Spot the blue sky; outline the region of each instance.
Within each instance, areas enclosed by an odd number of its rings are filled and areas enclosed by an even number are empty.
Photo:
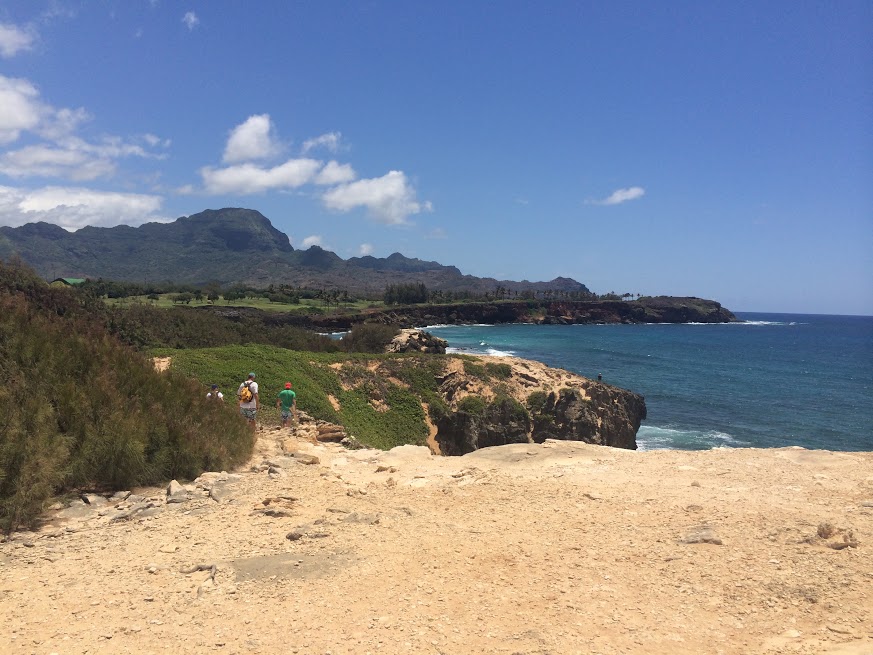
[[[209,208],[248,207],[261,211],[301,249],[317,243],[343,256],[403,254],[458,266],[464,273],[508,279],[548,280],[560,275],[575,278],[597,292],[687,295],[714,298],[732,310],[873,314],[873,5],[869,2],[442,2],[260,2],[139,0],[83,2],[26,0],[0,3],[0,224],[14,226],[43,219],[70,229],[171,220]]]

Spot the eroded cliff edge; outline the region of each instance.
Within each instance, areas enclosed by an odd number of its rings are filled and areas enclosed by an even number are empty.
[[[458,360],[442,381],[440,387],[452,411],[435,422],[435,439],[442,453],[448,455],[461,455],[484,447],[525,442],[543,443],[546,439],[569,440],[636,450],[636,434],[646,414],[645,402],[642,396],[633,392],[582,377],[561,369],[554,369],[537,362],[513,358],[479,357],[479,361],[502,372],[500,379],[491,383],[484,383],[468,374],[466,369],[477,364]]]
[[[417,355],[364,362],[357,360],[332,365],[344,389],[365,389],[371,411],[386,413],[394,410],[392,398],[398,398],[394,390],[398,385],[407,390],[419,380],[428,380],[416,390],[428,432],[427,442],[433,451],[445,455],[462,455],[485,447],[515,443],[542,443],[547,439],[570,440],[636,450],[636,434],[646,414],[645,400],[638,394],[532,361],[514,358],[448,355]],[[340,417],[346,412],[340,400],[332,397],[332,402]]]

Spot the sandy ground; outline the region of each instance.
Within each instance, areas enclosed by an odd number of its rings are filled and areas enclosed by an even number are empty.
[[[261,432],[256,457],[238,476],[206,476],[189,485],[189,500],[166,504],[166,489],[134,489],[146,510],[125,518],[136,498],[54,510],[39,532],[18,533],[0,546],[0,653],[13,653],[611,653],[873,653],[873,453],[836,453],[798,449],[632,452],[563,441],[489,448],[461,458],[432,457],[425,448],[405,447],[387,453],[311,443],[300,433],[270,428]]]

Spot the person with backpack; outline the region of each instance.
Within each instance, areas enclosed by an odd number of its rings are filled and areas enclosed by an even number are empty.
[[[212,383],[210,392],[207,393],[206,398],[209,400],[218,400],[223,401],[223,394],[219,389],[219,385]]]
[[[250,423],[252,430],[256,430],[256,420],[259,407],[259,402],[258,385],[255,381],[256,373],[250,372],[247,378],[239,387],[237,393],[241,415]]]
[[[296,403],[296,394],[292,389],[292,384],[286,381],[284,390],[279,392],[276,402],[276,407],[280,408],[282,420],[282,428],[287,427],[292,413],[293,412],[295,424],[298,421]]]

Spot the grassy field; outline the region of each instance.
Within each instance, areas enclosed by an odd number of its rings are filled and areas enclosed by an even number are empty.
[[[364,300],[327,306],[321,299],[301,299],[299,304],[290,304],[273,302],[265,298],[257,297],[231,301],[225,301],[222,296],[214,305],[220,306],[237,307],[250,307],[266,311],[281,312],[290,312],[306,314],[317,313],[336,313],[357,312],[370,308],[380,309],[384,307],[384,302]],[[112,306],[124,306],[136,303],[148,304],[160,308],[170,308],[176,306],[187,306],[192,307],[205,306],[214,304],[205,299],[199,301],[193,300],[188,303],[174,303],[172,299],[175,294],[160,294],[157,300],[150,299],[146,296],[134,296],[114,299],[106,298],[105,302]]]
[[[371,372],[366,363],[378,360],[404,360],[396,366],[411,371],[421,370],[429,373],[417,376],[426,381],[433,380],[434,367],[441,368],[443,359],[437,356],[360,355],[293,351],[270,346],[251,345],[183,350],[160,349],[152,351],[152,356],[168,356],[172,358],[171,368],[203,383],[204,397],[210,384],[218,384],[225,395],[225,402],[236,403],[236,389],[250,371],[256,372],[262,411],[258,420],[265,425],[279,425],[280,418],[275,406],[276,397],[286,381],[292,382],[299,408],[311,416],[343,425],[349,433],[366,445],[385,449],[408,443],[423,445],[428,434],[421,401],[433,392],[426,387],[430,382],[419,385],[395,384]],[[377,411],[369,401],[374,398],[383,399],[388,411]],[[341,408],[338,412],[332,407],[328,394],[338,400]],[[330,366],[345,362],[346,366],[341,373]],[[404,376],[413,382],[416,378],[415,373]]]

